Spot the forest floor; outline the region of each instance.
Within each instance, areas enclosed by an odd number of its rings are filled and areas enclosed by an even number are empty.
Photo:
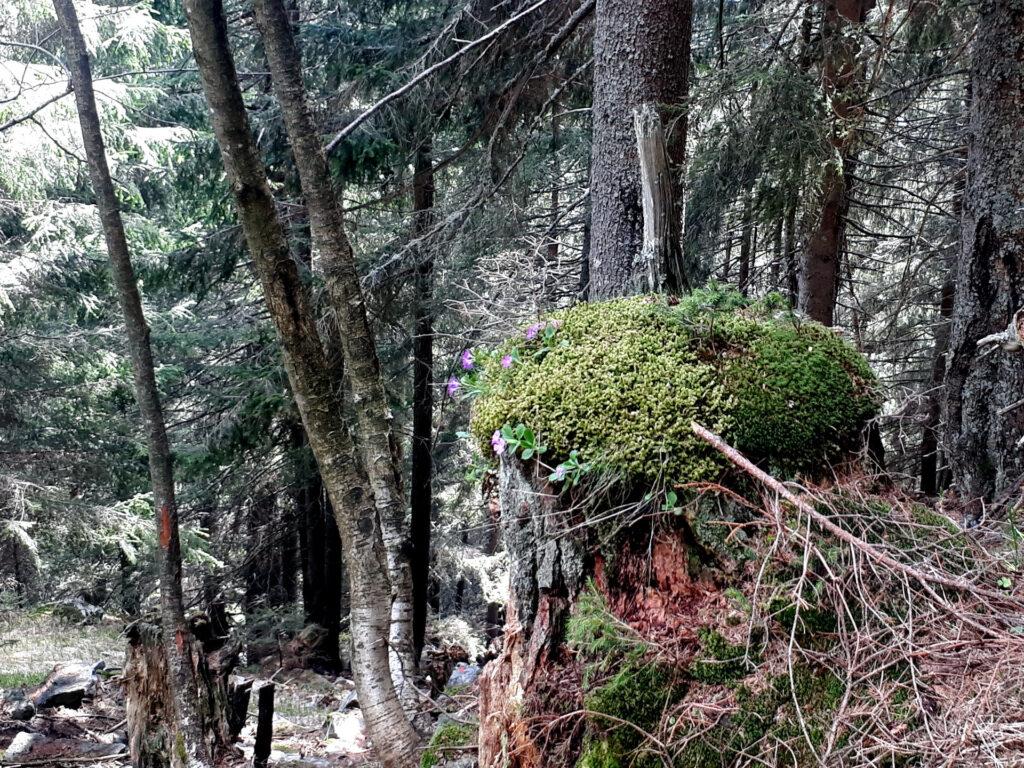
[[[48,737],[76,739],[94,744],[125,743],[124,698],[120,679],[126,648],[121,622],[106,619],[94,627],[70,624],[43,612],[21,613],[0,614],[0,764],[6,768],[48,768],[129,765],[127,754],[105,755],[93,762],[81,755],[73,759],[34,759],[31,755],[6,759],[5,752],[19,733],[41,733]],[[353,682],[343,677],[332,678],[307,670],[282,670],[266,664],[238,669],[236,674],[275,682],[275,713],[270,764],[282,768],[328,768],[372,765],[360,710],[354,705]],[[44,709],[29,720],[15,720],[11,713],[21,691],[28,693],[41,684],[56,665],[93,665],[104,662],[94,697],[87,698],[81,707]],[[241,766],[251,763],[255,731],[255,696],[250,703],[249,718],[237,745],[237,753],[224,759],[222,766]]]

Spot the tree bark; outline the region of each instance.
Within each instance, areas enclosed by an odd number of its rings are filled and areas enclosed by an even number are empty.
[[[413,347],[413,412],[410,491],[413,595],[413,640],[417,664],[424,645],[430,577],[433,459],[433,345],[434,341],[433,278],[433,259],[428,249],[420,258],[416,274]],[[422,238],[433,222],[434,195],[434,178],[430,144],[428,140],[416,151],[413,187],[413,238]]]
[[[849,207],[849,186],[856,163],[857,124],[863,113],[861,86],[863,82],[863,63],[859,60],[860,44],[848,31],[851,25],[861,25],[875,0],[825,0],[822,18],[822,89],[829,111],[829,157],[822,173],[819,212],[804,253],[799,278],[799,308],[811,318],[829,327],[834,323],[846,218]]]
[[[413,593],[409,542],[405,532],[405,500],[401,485],[400,463],[381,368],[353,254],[319,134],[310,111],[303,84],[300,54],[295,44],[288,11],[281,0],[255,0],[254,9],[272,75],[273,88],[281,109],[307,206],[312,240],[318,255],[338,325],[348,378],[352,391],[361,451],[380,519],[388,565],[392,594],[391,631],[389,641],[392,654],[392,674],[401,698],[411,707],[419,700],[411,681],[416,669],[413,639]]]
[[[1013,485],[1024,472],[1024,406],[1019,405],[1024,389],[1024,354],[994,347],[978,348],[978,341],[987,335],[1001,332],[1024,302],[1024,188],[1020,182],[1024,175],[1024,112],[1024,4],[1017,0],[986,0],[980,4],[971,81],[972,88],[966,186],[963,200],[960,253],[958,258],[946,374],[945,443],[954,484],[964,503],[977,507]]]
[[[939,325],[935,332],[934,354],[928,392],[926,396],[926,413],[920,449],[920,491],[929,496],[935,496],[943,485],[940,481],[940,449],[939,432],[941,424],[942,392],[945,377],[946,359],[950,333],[949,324],[953,306],[954,288],[952,275],[942,284],[939,312]]]
[[[654,104],[643,104],[633,113],[639,161],[643,222],[643,242],[640,257],[645,291],[656,292],[665,291],[676,294],[690,288],[683,267],[679,209],[674,199],[675,192],[672,175],[672,166],[668,153],[662,122]]]
[[[339,651],[339,641],[342,610],[342,564],[339,532],[325,496],[322,482],[308,449],[308,443],[300,422],[292,425],[292,446],[295,468],[294,504],[298,521],[302,576],[302,596],[305,626],[322,628],[322,634],[314,645],[310,647],[309,664],[314,668],[338,673],[342,666]]]
[[[132,362],[135,396],[145,427],[157,531],[163,646],[169,669],[171,731],[182,748],[173,750],[170,757],[172,766],[203,766],[211,764],[210,747],[206,739],[207,725],[200,707],[198,689],[192,657],[197,651],[184,613],[178,516],[175,495],[172,455],[155,378],[149,328],[144,313],[118,202],[109,169],[93,87],[90,59],[72,0],[53,0],[67,54],[69,71],[81,128],[86,158],[118,297],[125,323],[129,354]]]
[[[598,0],[595,11],[594,57],[593,134],[591,157],[591,236],[589,256],[589,296],[596,300],[635,292],[642,287],[643,271],[639,258],[643,244],[643,219],[640,197],[640,171],[633,120],[633,110],[646,102],[659,105],[671,167],[675,218],[681,220],[682,180],[685,157],[686,127],[692,0]]]
[[[350,579],[353,667],[359,700],[368,732],[381,762],[388,768],[403,768],[415,764],[420,738],[406,716],[391,680],[388,646],[391,597],[387,566],[373,493],[366,472],[357,460],[355,448],[343,417],[343,402],[331,379],[327,358],[319,338],[307,288],[301,281],[285,237],[266,178],[265,169],[255,147],[228,42],[227,27],[221,3],[211,0],[187,0],[185,6],[193,47],[214,128],[242,226],[284,354],[285,367],[322,479],[329,494],[344,545]]]

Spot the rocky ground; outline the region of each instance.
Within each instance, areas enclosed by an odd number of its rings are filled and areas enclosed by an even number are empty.
[[[50,768],[129,765],[121,671],[124,658],[124,642],[120,637],[120,623],[105,619],[92,626],[50,613],[9,616],[0,624],[0,764],[7,768],[37,766]],[[352,681],[344,676],[332,677],[301,669],[284,670],[271,663],[239,669],[238,675],[275,682],[275,707],[270,764],[284,768],[325,768],[373,765]],[[426,766],[469,766],[476,763],[469,742],[475,743],[476,665],[456,660],[436,671],[450,681],[445,693],[439,694],[433,702],[425,698],[422,724],[436,732],[433,751],[427,751]],[[254,697],[235,754],[223,761],[226,766],[251,764],[255,736],[256,702]]]

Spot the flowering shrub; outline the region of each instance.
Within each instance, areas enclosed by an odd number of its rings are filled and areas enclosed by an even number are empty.
[[[638,297],[577,306],[536,322],[492,351],[472,353],[474,368],[460,385],[474,396],[471,432],[485,455],[495,456],[511,449],[518,428],[529,425],[530,434],[542,437],[553,469],[550,479],[578,481],[596,458],[626,479],[654,485],[717,478],[723,467],[721,459],[689,430],[693,419],[724,436],[742,450],[782,472],[815,468],[857,446],[863,426],[878,408],[873,376],[864,359],[830,329],[795,317],[773,300],[752,304],[741,296],[712,286],[671,305],[662,297]]]

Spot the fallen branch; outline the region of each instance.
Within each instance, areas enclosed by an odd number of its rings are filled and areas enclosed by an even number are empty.
[[[938,597],[931,585],[936,585],[965,593],[1003,601],[1007,599],[1007,594],[985,588],[963,579],[937,574],[926,573],[901,562],[841,527],[791,491],[780,481],[763,471],[714,433],[694,421],[690,423],[692,431],[725,456],[734,465],[759,481],[807,515],[819,526],[876,562],[917,582],[933,597]],[[992,629],[986,629],[990,634]]]

